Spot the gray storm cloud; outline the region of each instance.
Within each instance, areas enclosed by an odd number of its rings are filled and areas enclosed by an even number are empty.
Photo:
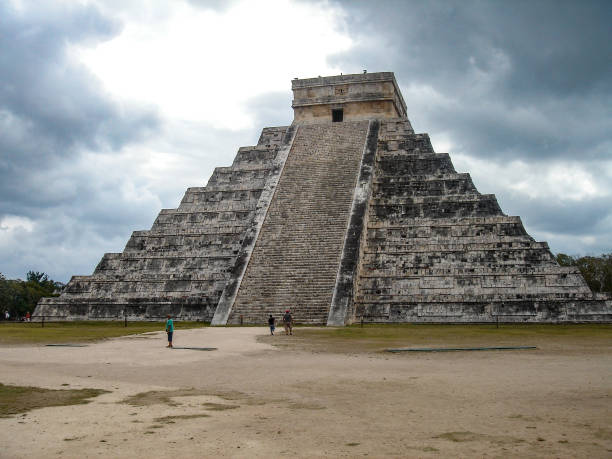
[[[599,196],[577,200],[545,197],[530,197],[499,186],[483,191],[497,194],[503,209],[517,211],[535,234],[547,234],[552,250],[573,253],[599,253],[612,250],[612,208],[606,204],[612,196],[612,148],[610,123],[612,119],[612,3],[604,1],[542,1],[534,2],[456,1],[432,2],[387,0],[383,2],[335,2],[346,8],[348,27],[360,38],[351,52],[335,56],[334,63],[344,68],[393,69],[404,92],[411,120],[416,129],[429,132],[434,142],[443,138],[452,144],[453,152],[479,160],[480,170],[470,170],[478,185],[493,182],[488,175],[517,159],[541,169],[542,175],[562,162],[567,169],[578,169],[591,175],[600,188]],[[482,159],[489,162],[491,170],[482,165]]]
[[[612,252],[612,133],[612,42],[611,38],[612,2],[523,1],[503,2],[483,1],[437,2],[389,1],[373,2],[303,2],[322,9],[339,6],[345,11],[343,28],[355,43],[349,52],[333,56],[330,63],[348,72],[394,71],[404,94],[412,123],[418,131],[430,133],[434,142],[447,143],[472,175],[481,191],[496,194],[505,213],[521,215],[534,238],[548,240],[553,250],[574,254]],[[116,100],[103,89],[102,83],[70,54],[70,45],[93,46],[119,35],[125,25],[90,4],[43,2],[25,10],[14,9],[9,2],[0,2],[0,273],[22,278],[28,270],[47,271],[56,280],[67,281],[71,274],[89,274],[105,251],[121,251],[132,230],[147,229],[161,208],[177,206],[186,187],[204,185],[213,167],[230,164],[238,147],[255,143],[262,127],[291,123],[290,92],[258,94],[244,102],[254,127],[237,131],[217,129],[205,124],[166,119],[156,108]],[[528,195],[493,177],[517,159],[548,179],[558,168],[576,169],[585,177],[591,177],[597,192],[570,199],[546,190]],[[229,11],[234,3],[190,1],[196,8]],[[262,49],[261,67],[282,66],[283,57]],[[551,180],[538,183],[536,172],[533,186],[546,187]],[[245,69],[245,76],[260,69],[255,66]],[[224,46],[222,42],[202,46]]]
[[[111,99],[87,70],[70,59],[67,46],[74,43],[94,43],[108,39],[120,31],[119,24],[104,17],[92,6],[62,4],[51,7],[47,4],[26,13],[16,10],[5,2],[0,5],[0,106],[0,222],[0,250],[2,262],[0,271],[9,276],[23,276],[28,269],[48,270],[65,280],[67,276],[58,257],[67,257],[71,248],[75,251],[74,258],[83,257],[100,239],[116,237],[117,228],[135,218],[133,209],[124,208],[120,198],[111,194],[120,186],[110,178],[111,172],[94,177],[82,175],[82,151],[112,154],[125,145],[143,139],[160,124],[154,110],[141,107],[120,105]],[[30,222],[22,228],[11,223],[16,215]]]

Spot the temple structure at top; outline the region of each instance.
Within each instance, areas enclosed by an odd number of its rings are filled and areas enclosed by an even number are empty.
[[[264,128],[256,146],[240,147],[231,167],[216,167],[206,186],[188,188],[178,208],[161,210],[150,230],[134,232],[121,253],[106,253],[91,276],[74,276],[59,297],[41,299],[35,314],[55,318],[155,320],[168,314],[180,319],[210,321],[214,324],[265,323],[269,314],[279,317],[290,308],[296,322],[339,326],[356,322],[608,322],[612,316],[611,297],[593,294],[576,268],[558,266],[546,243],[534,241],[526,232],[519,217],[504,215],[494,195],[479,193],[468,174],[456,172],[448,153],[435,153],[427,134],[415,133],[407,117],[407,109],[393,73],[382,72],[292,80],[294,119],[290,126]]]
[[[377,73],[333,76],[307,79],[296,79],[292,80],[294,119],[294,123],[367,120],[372,119],[406,118],[406,106],[392,71]]]

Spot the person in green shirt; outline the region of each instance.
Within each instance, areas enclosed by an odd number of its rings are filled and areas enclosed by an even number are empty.
[[[170,315],[167,315],[166,327],[166,331],[168,336],[168,348],[172,348],[173,347],[172,343],[174,328],[173,320],[172,320]]]

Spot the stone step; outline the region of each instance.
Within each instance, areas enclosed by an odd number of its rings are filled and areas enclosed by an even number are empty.
[[[480,291],[485,291],[492,288],[519,288],[524,291],[549,287],[576,290],[580,291],[586,286],[582,278],[578,274],[568,275],[550,275],[544,274],[539,276],[530,273],[521,275],[484,274],[477,276],[431,276],[415,277],[407,276],[403,278],[359,278],[359,292],[363,295],[409,295],[416,294],[426,291],[438,291],[443,292],[449,289],[453,289],[453,293],[465,293],[476,294]]]
[[[227,200],[216,201],[194,202],[183,203],[176,209],[178,213],[187,213],[210,212],[226,212],[230,211],[235,212],[250,212],[256,209],[257,199],[239,200],[229,199]]]
[[[188,257],[180,258],[150,257],[146,258],[121,259],[104,259],[99,263],[94,272],[95,275],[107,276],[118,276],[127,275],[136,272],[140,272],[146,275],[171,274],[182,272],[188,273],[199,272],[203,275],[208,276],[215,276],[219,274],[226,276],[233,263],[234,257],[202,257],[198,258]]]
[[[498,225],[450,226],[413,226],[397,228],[370,228],[367,233],[367,241],[374,246],[384,246],[384,244],[412,243],[417,244],[426,244],[438,242],[455,241],[460,243],[479,242],[517,242],[534,241],[526,232],[521,224],[500,224]]]
[[[186,205],[202,205],[206,203],[229,202],[254,202],[255,205],[261,193],[261,189],[247,189],[222,191],[205,189],[201,191],[188,191],[183,198],[179,207],[184,209]]]
[[[279,146],[282,144],[283,138],[289,126],[282,126],[280,127],[267,127],[263,129],[260,135],[258,142],[258,146],[263,146],[267,147],[274,146]]]
[[[223,235],[213,234],[187,235],[144,235],[132,236],[126,245],[124,251],[148,251],[171,250],[177,250],[176,248],[189,251],[203,249],[211,249],[215,251],[228,249],[232,251],[240,247],[240,241],[241,234],[231,233]]]
[[[411,256],[397,257],[394,259],[390,257],[378,257],[374,259],[370,257],[363,260],[363,270],[370,271],[379,269],[388,270],[395,269],[401,272],[414,269],[427,269],[464,268],[478,266],[521,266],[525,267],[542,265],[555,266],[555,261],[553,256],[544,251],[532,253],[521,253],[509,254],[501,252],[496,252],[485,254],[468,254],[448,255],[444,257],[435,254],[418,256]]]
[[[371,181],[374,188],[394,185],[403,186],[408,186],[414,183],[422,183],[443,181],[466,180],[471,180],[471,177],[469,173],[460,173],[457,172],[453,173],[425,174],[413,174],[406,176],[385,175],[381,174]]]
[[[449,195],[465,194],[467,193],[476,194],[476,189],[472,182],[469,178],[451,179],[434,179],[418,181],[414,180],[410,181],[400,182],[379,183],[374,185],[372,193],[372,198],[377,199],[384,199],[390,196],[403,197],[443,197]]]
[[[405,222],[415,218],[444,218],[474,216],[489,216],[502,214],[501,210],[494,195],[467,195],[461,197],[457,196],[447,197],[443,199],[414,199],[418,202],[407,202],[400,203],[400,198],[394,198],[395,204],[388,204],[375,199],[370,203],[369,212],[370,218],[374,220],[396,222],[401,221]]]
[[[142,236],[146,237],[165,236],[188,236],[209,235],[213,236],[216,235],[221,237],[234,235],[238,236],[242,235],[247,227],[246,225],[220,226],[208,225],[204,226],[185,228],[181,227],[181,228],[172,229],[168,227],[164,227],[153,230],[140,230],[132,232],[132,236],[137,237]]]
[[[359,276],[359,280],[373,278],[379,279],[384,282],[386,278],[398,280],[413,276],[421,277],[432,276],[458,276],[465,277],[485,275],[545,275],[571,275],[580,273],[579,269],[575,267],[554,266],[528,266],[498,265],[490,266],[475,265],[467,267],[459,267],[451,266],[444,268],[418,268],[398,270],[396,269],[367,269],[362,271]]]
[[[386,196],[379,198],[372,198],[370,202],[370,206],[392,207],[399,206],[408,206],[422,204],[437,204],[441,205],[445,203],[452,203],[459,204],[467,202],[479,202],[483,201],[496,200],[495,195],[489,194],[482,194],[471,192],[456,194],[449,194],[442,196]]]
[[[586,300],[593,299],[593,294],[590,292],[563,291],[559,292],[519,292],[509,289],[505,293],[502,289],[498,291],[494,290],[489,293],[484,293],[477,295],[471,295],[467,299],[465,294],[444,294],[438,293],[411,295],[404,297],[397,296],[387,297],[380,295],[376,297],[367,298],[361,295],[357,295],[355,300],[357,305],[392,305],[397,304],[436,303],[446,303],[458,305],[474,302],[479,302],[492,303],[504,301],[526,301],[530,300],[541,301],[553,301]]]
[[[422,155],[414,155],[398,156],[397,159],[388,159],[377,161],[376,166],[376,171],[379,176],[403,176],[415,174],[420,175],[428,175],[437,174],[456,173],[448,154],[440,153],[427,153]]]
[[[253,165],[254,166],[270,165],[277,155],[277,149],[272,149],[265,146],[261,146],[259,147],[241,147],[238,152],[238,153],[234,159],[232,166],[234,167],[247,166]]]
[[[212,186],[220,187],[225,186],[221,189],[231,190],[232,185],[240,185],[244,183],[249,183],[255,188],[263,188],[269,175],[270,169],[258,169],[245,171],[231,170],[218,171],[216,170],[210,178],[207,187]]]
[[[175,292],[186,292],[185,294],[196,292],[203,294],[211,294],[220,295],[225,285],[225,281],[180,281],[176,280],[156,281],[149,280],[145,281],[123,281],[100,281],[76,282],[66,287],[64,294],[68,296],[74,295],[85,296],[92,296],[107,297],[116,294],[139,294],[135,296],[142,296],[145,294],[158,294],[163,291],[165,295]]]
[[[163,225],[173,225],[182,226],[192,224],[211,224],[219,226],[225,222],[228,226],[232,226],[236,225],[245,224],[251,220],[254,214],[253,210],[245,211],[217,211],[213,212],[199,211],[182,211],[178,209],[173,209],[169,211],[166,210],[159,214],[152,228],[157,228]]]
[[[349,122],[320,125],[303,125],[299,127],[274,196],[229,318],[229,323],[235,323],[240,315],[258,323],[265,323],[268,310],[281,310],[289,304],[296,319],[320,323],[326,322],[334,286],[355,185],[363,151],[368,122]]]
[[[399,255],[413,253],[422,253],[422,252],[439,254],[445,252],[466,252],[499,250],[510,251],[508,250],[520,251],[528,249],[543,249],[548,250],[548,244],[544,242],[529,241],[513,242],[505,242],[501,241],[491,242],[476,242],[463,244],[459,242],[450,242],[446,243],[434,240],[429,240],[429,243],[417,244],[395,244],[389,243],[384,246],[384,250],[376,250],[381,248],[379,247],[364,250],[364,254],[378,254]]]
[[[235,180],[231,182],[215,181],[209,181],[207,185],[203,188],[208,192],[216,192],[231,193],[235,191],[248,191],[252,190],[257,191],[261,191],[265,186],[267,182],[267,176],[259,178],[241,181],[239,180]]]
[[[398,152],[403,151],[409,151],[434,152],[430,139],[428,134],[412,134],[407,132],[403,133],[393,133],[385,131],[385,122],[382,127],[381,133],[379,137],[378,147],[378,151],[382,154],[389,151],[394,151]]]
[[[516,224],[522,224],[520,218],[516,216],[501,215],[479,216],[470,216],[446,218],[413,218],[408,226],[402,223],[384,222],[368,222],[368,230],[374,229],[391,230],[408,230],[414,227],[470,227],[474,225]]]
[[[514,247],[528,247],[534,241],[523,235],[513,236],[504,235],[496,237],[496,234],[489,234],[485,236],[425,237],[401,238],[403,237],[385,239],[380,237],[368,237],[367,242],[370,247],[372,252],[384,252],[388,250],[393,251],[404,248],[408,250],[420,247],[427,249],[436,245],[449,246],[453,245],[468,246],[475,244],[496,244],[501,243],[505,246]]]

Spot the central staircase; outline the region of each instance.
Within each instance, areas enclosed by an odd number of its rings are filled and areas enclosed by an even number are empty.
[[[265,323],[269,313],[277,317],[290,308],[296,323],[326,324],[331,302],[354,193],[368,128],[368,121],[300,125],[287,160],[284,169],[229,317],[228,323]]]

